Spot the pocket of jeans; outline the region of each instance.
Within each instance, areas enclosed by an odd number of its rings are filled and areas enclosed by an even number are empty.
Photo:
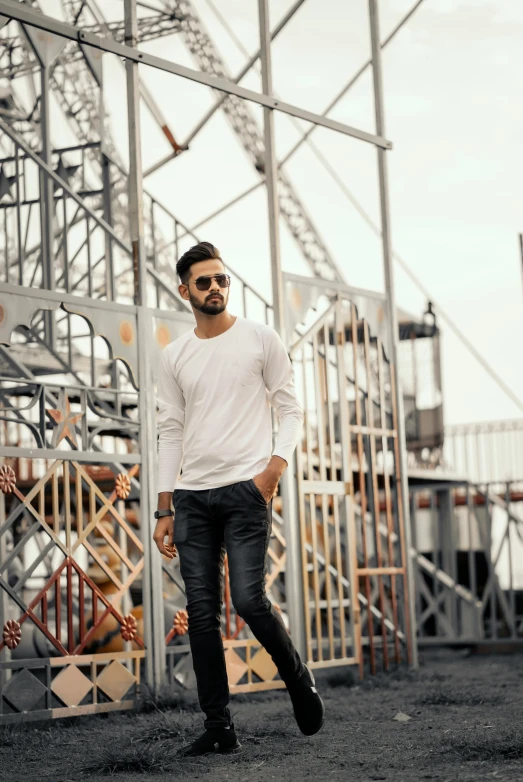
[[[175,513],[173,524],[173,543],[176,544],[183,543],[187,538],[187,522],[185,514],[181,513]]]
[[[249,481],[249,482],[254,490],[259,499],[263,502],[266,507],[268,507],[270,500],[268,503],[261,492],[255,483],[253,478],[252,477]]]
[[[172,499],[173,505],[176,510],[177,505],[179,502],[180,496],[183,494],[184,490],[182,489],[177,489],[175,488],[173,492]]]

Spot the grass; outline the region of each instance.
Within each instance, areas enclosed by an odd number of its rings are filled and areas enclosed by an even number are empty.
[[[54,734],[53,726],[48,723],[43,723],[41,728],[29,723],[15,723],[5,725],[0,727],[0,747],[10,747],[22,750],[26,749],[29,742],[34,749],[45,748]]]
[[[397,669],[386,672],[379,672],[373,676],[369,676],[360,683],[363,690],[368,691],[379,689],[396,689],[403,688],[408,685],[418,684],[422,681],[427,682],[443,680],[444,677],[439,674],[431,674],[427,675],[424,671],[410,669],[406,667],[398,667]]]
[[[305,779],[386,779],[390,782],[419,782],[424,779],[477,781],[493,777],[506,782],[523,779],[523,728],[520,724],[520,691],[523,672],[523,657],[495,658],[468,660],[466,664],[453,657],[413,671],[403,668],[360,681],[355,668],[343,667],[315,671],[319,691],[324,695],[328,710],[328,731],[308,740],[299,734],[285,689],[231,697],[230,710],[244,750],[237,756],[177,759],[176,751],[203,732],[203,718],[195,692],[176,686],[164,687],[154,693],[143,690],[144,701],[139,711],[127,711],[42,722],[0,726],[0,778],[5,767],[12,782],[23,782],[34,777],[46,782],[100,782],[112,776],[120,782],[207,778],[232,782],[284,780],[290,782],[301,782]],[[393,719],[399,710],[413,718],[402,725]]]
[[[82,776],[89,777],[93,774],[104,774],[111,775],[126,773],[158,773],[166,771],[172,762],[172,747],[167,745],[167,741],[160,744],[131,744],[124,749],[120,747],[101,747],[96,756],[84,762],[77,767],[78,773]]]
[[[496,703],[500,701],[499,697],[492,694],[487,694],[480,688],[474,691],[469,687],[465,689],[458,689],[454,686],[446,685],[442,685],[433,688],[424,693],[415,700],[415,704],[419,706],[447,706],[451,705],[458,706],[477,706]]]
[[[142,688],[142,698],[139,704],[138,713],[149,713],[155,711],[161,711],[182,710],[190,713],[199,711],[198,697],[195,691],[182,688],[181,686],[165,684],[154,692],[145,685]]]
[[[428,673],[418,670],[413,670],[403,666],[387,672],[380,672],[361,681],[355,668],[346,667],[337,669],[330,672],[319,671],[315,673],[318,683],[325,684],[332,689],[343,688],[361,687],[364,691],[370,691],[382,689],[397,689],[409,684],[443,682],[447,677],[437,672]]]
[[[18,724],[10,724],[3,726],[0,730],[0,746],[5,747],[17,747],[23,744],[27,738],[29,731],[28,725],[24,725],[22,722]]]
[[[455,754],[463,761],[481,761],[498,762],[519,760],[523,759],[523,731],[519,726],[511,728],[498,728],[486,726],[461,731],[455,735],[450,734],[448,744],[445,749]]]
[[[178,718],[162,714],[158,720],[149,720],[131,735],[130,740],[131,744],[146,744],[153,745],[159,742],[177,740],[186,733],[187,721],[186,717]]]

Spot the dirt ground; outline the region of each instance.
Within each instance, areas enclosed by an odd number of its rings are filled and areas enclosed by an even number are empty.
[[[250,782],[318,780],[385,780],[391,782],[427,780],[470,782],[480,780],[523,782],[523,655],[482,656],[448,650],[422,654],[420,670],[379,675],[363,683],[354,682],[352,673],[340,669],[315,676],[327,709],[323,731],[310,739],[299,734],[285,690],[232,698],[232,712],[243,750],[234,756],[215,755],[177,761],[174,756],[176,749],[201,732],[202,722],[194,694],[169,690],[139,713],[123,713],[34,724],[0,727],[0,779],[5,781],[100,782],[112,775],[123,782],[208,779],[214,782]]]

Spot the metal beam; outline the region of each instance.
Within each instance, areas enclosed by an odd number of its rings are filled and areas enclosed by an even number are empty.
[[[341,123],[279,100],[271,96],[241,87],[227,79],[210,75],[140,51],[136,48],[121,44],[111,39],[90,33],[37,12],[20,4],[12,5],[4,0],[0,0],[0,14],[24,23],[56,34],[65,38],[115,54],[137,64],[141,63],[149,66],[224,92],[271,109],[276,109],[281,112],[377,146],[387,150],[392,148],[391,142],[378,135],[374,135],[345,124]]]
[[[20,459],[18,458],[25,457],[31,459],[39,459],[39,458],[51,460],[57,459],[61,460],[94,463],[92,462],[114,465],[117,461],[119,465],[132,465],[141,463],[141,456],[138,454],[109,453],[105,452],[80,451],[76,450],[68,451],[61,449],[20,447],[14,446],[0,446],[0,457]]]
[[[325,109],[321,116],[327,116],[330,112],[356,83],[372,64],[372,57],[370,57],[358,70]],[[381,49],[385,48],[422,4],[425,0],[417,0],[413,7],[407,12],[380,45]],[[300,140],[299,139],[280,162],[278,166],[282,167],[291,158],[314,131],[317,126],[313,126],[306,131]]]
[[[50,129],[50,99],[49,80],[50,68],[53,62],[63,48],[65,43],[62,38],[52,35],[36,35],[33,28],[23,29],[40,65],[40,124],[42,159],[50,166],[52,162],[52,151]],[[40,218],[41,240],[42,284],[47,290],[54,290],[56,286],[56,267],[54,255],[55,222],[54,209],[55,205],[53,184],[51,180],[41,167],[39,171],[40,189]],[[56,331],[53,311],[46,311],[43,316],[46,339],[53,349],[56,343]]]
[[[302,585],[301,546],[299,527],[297,523],[297,480],[296,455],[294,452],[291,462],[282,477],[281,486],[284,526],[286,539],[286,601],[291,631],[297,651],[303,658],[306,654],[304,615],[305,606]],[[267,191],[274,319],[274,324],[284,344],[288,345],[285,323],[285,304],[280,252],[279,223],[279,206],[277,186],[277,167],[274,132],[274,114],[272,109],[264,106],[264,166]],[[272,76],[268,0],[258,0],[260,35],[260,56],[262,68],[262,90],[269,96],[272,92]]]
[[[113,228],[109,225],[92,210],[80,196],[53,170],[49,164],[45,161],[35,152],[25,142],[15,131],[0,118],[0,130],[4,133],[34,161],[40,169],[41,169],[52,179],[106,232],[111,235],[111,237],[124,251],[130,255],[132,251],[131,247],[121,240],[115,232]]]
[[[348,285],[338,281],[332,281],[308,277],[292,273],[284,272],[283,274],[284,280],[299,285],[307,285],[316,288],[323,288],[326,293],[334,291],[342,293],[350,299],[358,297],[363,297],[372,300],[376,300],[384,303],[386,299],[386,294],[368,289]]]
[[[522,277],[522,284],[523,282],[523,234],[519,233],[519,239],[520,259]]]
[[[163,593],[161,555],[152,542],[153,511],[156,506],[156,406],[150,402],[155,398],[152,358],[152,317],[147,305],[147,269],[144,239],[143,189],[140,112],[140,87],[137,60],[126,58],[129,153],[129,220],[133,257],[133,266],[135,285],[135,302],[137,306],[139,410],[140,420],[140,451],[142,458],[140,473],[140,502],[141,534],[146,565],[143,579],[144,631],[147,653],[145,661],[147,683],[155,693],[160,687],[165,673],[165,634],[163,610]],[[125,0],[125,38],[130,48],[137,45],[137,9],[136,0]]]
[[[177,143],[165,117],[160,107],[142,80],[140,83],[140,94],[151,113],[167,140],[174,150],[172,154],[175,156],[184,148]],[[94,17],[98,19],[105,35],[111,35],[110,30],[105,17],[95,0],[87,0],[87,5]],[[150,10],[154,10],[161,14],[163,13],[161,9],[150,7]]]
[[[395,286],[391,239],[388,180],[386,154],[384,149],[377,148],[383,260],[387,299],[387,315],[390,344],[390,359],[396,370],[393,374],[393,380],[397,410],[397,426],[398,446],[401,476],[401,502],[403,517],[405,544],[403,554],[406,573],[408,608],[407,616],[408,626],[407,634],[411,651],[411,661],[414,667],[418,667],[418,659],[416,639],[415,591],[413,562],[410,555],[411,545],[411,537],[406,436],[402,389],[399,374],[399,331],[395,292]],[[384,104],[377,0],[368,0],[373,72],[374,100],[377,133],[384,133]]]
[[[23,287],[15,284],[0,282],[0,293],[21,296],[28,298],[42,301],[42,307],[47,301],[55,302],[59,305],[63,303],[78,307],[78,303],[84,296],[79,296],[63,291],[49,291],[34,287]],[[134,305],[115,302],[94,298],[89,298],[89,307],[106,311],[123,314],[130,317],[136,314],[137,309]]]
[[[280,253],[279,220],[279,209],[277,187],[277,169],[275,145],[273,109],[265,105],[263,113],[264,121],[264,164],[268,203],[268,219],[273,299],[274,323],[281,336],[284,336],[285,320],[285,306]],[[262,88],[265,94],[272,95],[272,74],[267,0],[258,0],[260,35],[261,42],[260,55],[262,70]]]
[[[189,145],[221,106],[228,97],[224,94],[215,103],[204,116],[183,142],[182,148],[188,148]],[[306,0],[297,0],[280,21],[270,36],[271,42],[275,39],[305,1]],[[260,57],[260,49],[253,55],[252,55],[240,72],[234,79],[234,83],[238,84],[250,70]],[[150,175],[176,156],[176,151],[163,158],[144,172],[144,178]]]
[[[182,234],[178,239],[183,239],[186,235],[191,234],[203,225],[224,212],[242,200],[250,194],[261,187],[265,182],[265,176],[260,181],[250,187],[239,195],[234,198],[192,226],[191,229],[186,229],[186,233]]]
[[[19,360],[15,356],[12,351],[0,344],[0,354],[8,364],[15,368],[18,373],[17,379],[24,378],[38,385],[40,380]],[[128,455],[116,454],[117,460],[109,462],[115,474],[124,472],[123,464],[128,462]],[[43,383],[45,399],[48,403],[56,407],[58,403],[58,399]],[[105,462],[101,448],[93,443],[93,450],[91,453],[91,460],[96,462],[100,456],[100,460]],[[55,453],[64,455],[55,457],[58,458],[66,458],[67,453],[74,455],[77,451],[70,452],[58,450]],[[135,488],[140,488],[137,480],[133,477],[130,481]],[[45,449],[46,454],[51,454],[50,458],[55,458],[54,451],[50,449]],[[9,455],[7,452],[7,446],[3,446],[0,455]],[[81,434],[81,427],[77,424],[73,424],[76,432]],[[20,453],[20,448],[16,450]],[[33,449],[34,452],[39,449]],[[139,461],[138,457],[135,461]],[[134,457],[139,455],[132,455]]]
[[[362,213],[361,209],[342,181],[335,173],[317,147],[313,145],[309,138],[317,126],[313,125],[302,136],[282,159],[278,164],[278,169],[282,169],[304,143],[308,143],[314,153],[342,188],[355,207]],[[369,58],[358,70],[322,113],[322,116],[326,116],[355,84],[372,63],[372,58]],[[260,187],[264,183],[263,179],[196,224],[192,230],[196,230],[214,217],[231,207]],[[408,11],[381,44],[381,49],[385,48],[402,28],[420,6],[424,0],[417,0],[413,7]],[[185,145],[189,143],[213,114],[216,109],[226,100],[226,96],[222,96],[185,141]],[[271,34],[272,41],[277,34],[297,9],[297,2]],[[156,163],[144,173],[145,177],[157,170],[165,163],[176,156],[171,154]],[[235,80],[236,83],[246,74],[254,62],[259,56],[259,51],[246,65]]]

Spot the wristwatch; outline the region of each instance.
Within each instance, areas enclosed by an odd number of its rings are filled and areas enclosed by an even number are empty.
[[[172,509],[166,509],[164,510],[158,510],[154,512],[154,518],[157,519],[164,516],[171,515],[169,516],[174,516],[174,513]]]

